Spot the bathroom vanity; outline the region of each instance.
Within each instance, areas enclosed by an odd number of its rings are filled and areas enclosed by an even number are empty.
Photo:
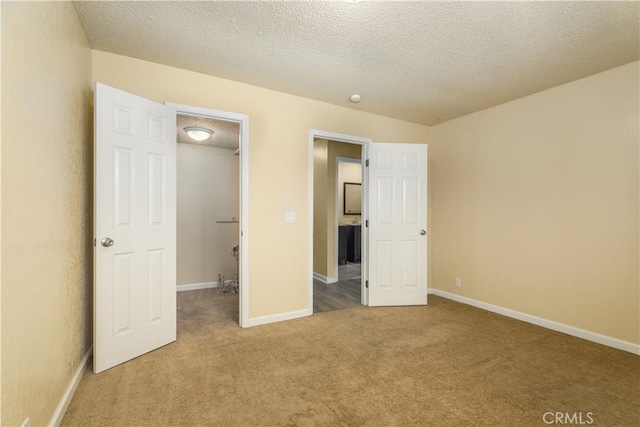
[[[348,262],[357,263],[361,262],[361,224],[350,224],[348,225],[339,225],[338,261],[338,263],[342,265]]]

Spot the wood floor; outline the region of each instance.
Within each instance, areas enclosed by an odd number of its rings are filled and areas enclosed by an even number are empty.
[[[339,266],[339,281],[332,284],[326,284],[314,279],[313,300],[313,313],[324,312],[352,307],[361,305],[361,291],[360,264],[348,264],[343,266]]]

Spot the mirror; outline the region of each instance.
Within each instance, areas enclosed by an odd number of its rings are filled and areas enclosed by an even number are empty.
[[[344,182],[344,215],[361,215],[361,203],[362,199],[361,194],[361,183],[354,183]]]

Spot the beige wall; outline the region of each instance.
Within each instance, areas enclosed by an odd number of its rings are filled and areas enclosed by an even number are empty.
[[[2,413],[3,415],[2,406],[2,384],[3,380],[2,371],[2,328],[2,302],[1,298],[2,288],[2,249],[1,251],[2,243],[2,229],[1,225],[2,221],[2,146],[2,102],[0,102],[0,426],[2,423]],[[2,99],[2,57],[1,53],[2,49],[2,12],[3,8],[0,3],[0,99]]]
[[[308,225],[309,129],[317,129],[372,138],[385,141],[425,142],[427,138],[427,127],[333,105],[210,76],[94,50],[92,79],[159,102],[171,102],[246,114],[250,116],[249,171],[249,270],[250,289],[249,302],[249,316],[255,317],[308,309],[307,286],[310,274],[308,262],[309,254]],[[297,212],[297,223],[285,225],[284,216],[287,211]]]
[[[2,211],[1,215],[2,291],[2,425],[21,425],[28,416],[33,427],[50,423],[55,410],[90,344],[91,273],[90,106],[91,56],[87,41],[72,4],[67,2],[2,2]]]
[[[226,220],[239,217],[239,157],[233,155],[233,150],[224,150],[206,146],[199,146],[181,143],[177,145],[177,285],[217,282],[220,273],[228,280],[234,277],[236,263],[232,255],[232,249],[239,241],[239,229],[238,224],[216,222],[217,219]]]
[[[361,223],[361,215],[344,215],[344,182],[362,184],[362,168],[361,163],[353,163],[342,161],[338,162],[338,186],[337,184],[338,194],[337,196],[338,204],[337,210],[338,214],[338,224],[350,224],[355,220]]]
[[[328,148],[328,141],[325,139],[314,139],[314,186],[313,239],[313,272],[317,273],[323,276],[327,277],[327,267],[329,263],[327,249],[327,201],[328,197],[327,188]]]
[[[639,66],[637,62],[432,127],[429,143],[431,191],[432,287],[634,343],[640,342],[639,294]],[[454,287],[454,277],[462,278],[462,288]]]

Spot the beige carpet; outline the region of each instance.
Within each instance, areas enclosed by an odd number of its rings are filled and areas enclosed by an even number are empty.
[[[546,412],[581,413],[583,422],[593,419],[592,425],[637,426],[640,419],[640,357],[432,296],[427,307],[389,308],[359,307],[319,314],[307,318],[246,329],[237,327],[237,296],[223,294],[212,289],[179,293],[178,342],[97,375],[86,372],[61,425],[96,426],[266,426],[351,425],[385,426],[398,425],[449,426],[544,426],[543,417]]]

